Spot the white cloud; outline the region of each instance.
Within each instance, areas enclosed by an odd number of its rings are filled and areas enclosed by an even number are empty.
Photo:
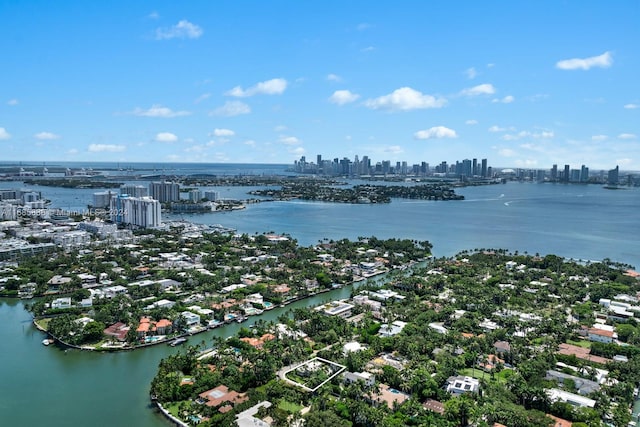
[[[244,142],[244,144],[249,146],[254,147],[256,144],[257,143],[253,140],[248,140]]]
[[[126,150],[126,147],[124,145],[108,144],[90,144],[88,147],[88,151],[91,152],[121,152]]]
[[[49,132],[41,132],[36,134],[35,133],[34,137],[39,140],[55,140],[60,138],[60,136],[56,134]]]
[[[353,93],[348,90],[337,90],[329,97],[329,101],[335,104],[342,105],[353,102],[360,98],[360,95]]]
[[[202,36],[203,32],[202,28],[186,20],[181,20],[175,25],[171,27],[167,28],[158,28],[156,31],[156,40],[165,40],[177,38],[184,39],[196,39]]]
[[[504,132],[508,130],[507,128],[500,127],[496,125],[492,125],[488,130],[490,132]]]
[[[402,87],[387,95],[365,101],[364,105],[369,108],[374,109],[382,109],[394,111],[408,111],[416,109],[440,108],[446,104],[446,99],[442,98],[437,98],[431,95],[426,95],[409,87]]]
[[[392,145],[394,146],[389,146],[383,149],[385,150],[382,150],[386,153],[396,154],[400,154],[404,152],[404,151],[401,146],[396,145]]]
[[[78,154],[79,152],[79,150],[75,148],[74,148],[67,150],[67,154],[72,155]]]
[[[11,99],[7,101],[7,105],[12,106],[18,105],[19,103],[20,102],[16,99]]]
[[[472,119],[465,121],[465,124],[470,125],[477,125],[479,123],[478,120]]]
[[[5,128],[1,127],[0,128],[0,140],[7,140],[11,138],[11,135],[7,132]]]
[[[326,78],[328,81],[341,82],[342,82],[343,79],[339,76],[335,74],[331,73],[329,74],[328,74]]]
[[[429,139],[452,138],[457,138],[457,134],[455,130],[442,126],[436,126],[425,130],[421,130],[414,133],[414,138],[422,140]]]
[[[159,132],[161,133],[157,133],[155,137],[155,141],[160,142],[172,143],[177,141],[178,137],[174,134],[169,132]]]
[[[215,128],[212,134],[214,136],[221,137],[225,137],[234,136],[235,134],[236,133],[232,130],[228,129]]]
[[[287,145],[296,145],[301,143],[300,139],[294,136],[286,136],[282,135],[284,136],[280,136],[280,142]]]
[[[518,140],[523,138],[546,139],[550,139],[554,137],[554,132],[552,131],[533,132],[525,131],[521,131],[516,134],[506,134],[502,136],[502,139],[506,141],[513,141]]]
[[[209,93],[205,93],[201,95],[193,102],[197,104],[211,97],[211,94]]]
[[[472,67],[465,70],[465,73],[469,79],[473,79],[477,76],[477,72],[474,67]]]
[[[360,52],[370,52],[375,50],[375,47],[371,46],[369,46],[360,50],[362,51]]]
[[[623,106],[625,107],[623,108],[628,109],[635,109],[639,108],[639,105],[637,104],[630,103]]]
[[[515,99],[516,98],[510,95],[509,95],[502,98],[495,98],[491,101],[494,103],[506,103],[504,104],[512,103]]]
[[[467,96],[490,95],[495,93],[496,91],[493,85],[485,83],[475,86],[471,88],[464,89],[460,94]]]
[[[357,25],[356,29],[359,31],[363,31],[372,27],[372,25],[368,23],[361,23]]]
[[[286,89],[288,84],[286,80],[281,78],[277,78],[257,83],[257,84],[245,90],[241,86],[237,86],[225,93],[226,96],[243,97],[248,97],[261,94],[268,95],[278,95],[283,93]]]
[[[306,151],[303,147],[297,147],[289,150],[289,153],[298,156],[304,155]]]
[[[283,132],[281,131],[287,130],[287,126],[283,125],[278,125],[274,127],[274,131],[279,132]]]
[[[613,64],[613,58],[610,52],[608,51],[600,55],[586,58],[575,58],[558,61],[556,64],[556,68],[564,70],[578,70],[576,69],[588,70],[593,67],[608,68]]]
[[[159,19],[160,16],[158,12],[154,11],[147,16],[150,19]]]
[[[617,138],[622,139],[628,140],[632,139],[636,139],[637,136],[635,134],[627,133],[623,133],[617,136],[619,137]]]
[[[608,139],[608,136],[606,135],[593,135],[591,138],[591,140],[596,142],[600,142],[604,141]]]
[[[214,116],[226,116],[228,117],[241,115],[246,114],[250,114],[251,110],[250,106],[242,102],[238,101],[227,101],[224,105],[210,112],[209,115]]]
[[[147,117],[171,118],[190,115],[191,113],[187,111],[173,111],[169,108],[161,106],[156,104],[151,107],[147,110],[144,110],[140,108],[135,108],[131,114],[136,116]]]

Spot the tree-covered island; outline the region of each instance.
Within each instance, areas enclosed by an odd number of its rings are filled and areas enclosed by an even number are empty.
[[[335,301],[313,309],[295,309],[274,322],[258,321],[228,339],[216,338],[204,348],[192,348],[162,360],[151,386],[152,397],[172,416],[187,425],[354,426],[475,426],[546,427],[555,425],[627,427],[640,378],[640,328],[637,323],[640,282],[629,266],[609,262],[578,262],[553,255],[531,256],[497,250],[477,250],[429,262],[425,267],[388,274],[385,286],[355,288],[349,300]]]
[[[406,186],[390,185],[389,186],[364,184],[351,187],[341,187],[325,184],[321,182],[287,182],[278,189],[263,189],[250,191],[249,194],[270,197],[279,200],[287,200],[296,199],[328,202],[351,203],[390,203],[392,198],[418,199],[425,200],[463,200],[464,196],[456,194],[453,188],[448,185],[439,183]]]
[[[291,237],[270,233],[253,235],[215,232],[211,230],[185,227],[178,227],[165,231],[138,231],[133,244],[107,244],[88,250],[59,251],[24,259],[17,266],[5,268],[4,291],[41,297],[29,305],[39,327],[63,343],[85,349],[106,351],[137,348],[200,332],[230,322],[241,321],[270,309],[397,268],[405,267],[430,256],[431,243],[393,239],[361,238],[357,240],[322,241],[311,247],[301,247]]]

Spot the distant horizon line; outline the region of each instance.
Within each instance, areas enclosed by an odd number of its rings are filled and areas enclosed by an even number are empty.
[[[40,167],[45,166],[54,166],[58,163],[66,164],[70,163],[79,164],[103,164],[116,165],[139,164],[153,165],[164,164],[206,165],[259,165],[282,166],[292,166],[295,161],[290,163],[276,163],[234,162],[197,162],[175,161],[159,161],[155,162],[149,161],[111,161],[89,160],[62,160],[40,161],[12,160],[0,160],[0,167],[15,166]],[[543,170],[552,169],[552,166],[547,168],[541,167],[534,167],[500,166],[491,166],[495,169],[534,170]],[[591,170],[605,171],[613,169],[619,165],[606,168],[592,168],[588,166]],[[620,172],[631,173],[640,173],[640,171],[623,169],[619,168]]]

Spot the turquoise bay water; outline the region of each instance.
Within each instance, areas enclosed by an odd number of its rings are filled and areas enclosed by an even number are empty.
[[[637,235],[640,229],[640,191],[636,189],[613,191],[596,186],[510,183],[503,185],[457,189],[467,200],[456,202],[431,202],[396,200],[386,205],[345,205],[295,201],[252,204],[242,211],[204,214],[181,217],[196,222],[225,225],[250,234],[270,231],[289,234],[304,245],[314,244],[323,239],[355,238],[361,236],[395,237],[432,241],[435,256],[451,255],[464,249],[491,247],[593,260],[608,258],[640,267]],[[149,407],[148,388],[160,358],[180,350],[163,345],[140,351],[114,354],[98,354],[74,351],[64,352],[54,346],[46,347],[40,343],[45,336],[33,327],[21,301],[0,300],[0,425],[99,426],[163,426],[168,424]],[[81,209],[91,202],[92,190],[70,190],[37,186],[56,208]],[[235,333],[241,325],[233,324],[191,338],[190,342],[210,341],[213,335],[226,337]],[[342,289],[295,305],[317,304],[328,298],[346,297],[350,290]],[[245,187],[216,188],[227,198],[247,198]],[[274,319],[284,311],[278,307],[261,315],[266,320]],[[10,186],[25,187],[22,183],[2,183],[1,188]]]

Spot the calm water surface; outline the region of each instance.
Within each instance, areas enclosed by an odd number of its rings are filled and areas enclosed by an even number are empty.
[[[355,238],[361,236],[408,238],[433,242],[435,256],[449,256],[464,249],[497,248],[594,260],[608,258],[640,267],[637,235],[640,228],[640,191],[636,189],[611,191],[596,185],[510,184],[457,189],[467,200],[452,202],[430,202],[397,200],[385,205],[349,205],[308,202],[268,202],[250,205],[243,211],[204,214],[181,217],[195,222],[226,225],[250,234],[271,231],[290,234],[303,245],[312,245],[323,239]],[[20,301],[0,300],[0,425],[99,426],[163,426],[167,423],[148,406],[148,387],[161,358],[178,350],[162,345],[147,350],[113,354],[98,354],[74,351],[65,352],[40,344],[44,336],[30,325],[30,317]],[[72,190],[44,187],[36,187],[57,207],[68,209],[83,209],[90,203],[93,190]],[[192,338],[194,342],[209,341],[213,335],[231,336],[240,325],[230,325]],[[224,198],[247,198],[245,187],[217,187]],[[349,291],[344,289],[296,305],[319,304],[324,299],[348,296]],[[275,309],[262,316],[267,320],[275,319],[284,309]],[[22,183],[3,183],[0,188],[25,187]]]

